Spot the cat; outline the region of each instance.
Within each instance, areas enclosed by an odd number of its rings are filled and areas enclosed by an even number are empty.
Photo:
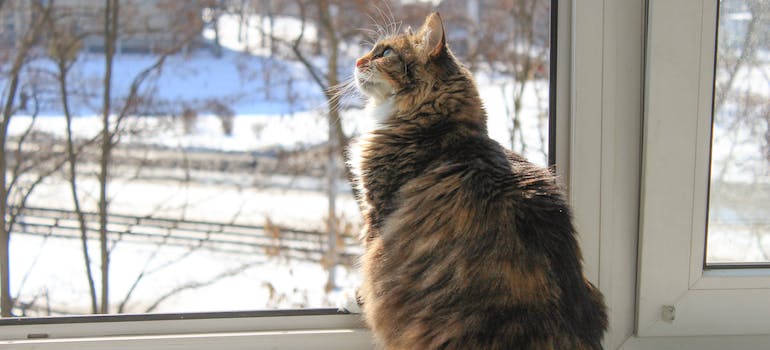
[[[366,97],[370,116],[380,120],[377,128],[358,140],[358,153],[352,160],[360,204],[364,212],[364,253],[361,259],[362,284],[358,292],[364,317],[378,344],[388,349],[599,349],[608,322],[602,294],[583,277],[580,251],[567,202],[550,171],[534,165],[488,138],[486,114],[470,72],[459,63],[449,48],[440,14],[430,14],[420,29],[381,39],[370,51],[355,62],[355,82]]]

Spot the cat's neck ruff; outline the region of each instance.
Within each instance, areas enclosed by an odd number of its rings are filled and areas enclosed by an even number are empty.
[[[370,97],[365,108],[365,115],[375,121],[375,125],[369,132],[377,129],[383,127],[384,121],[394,114],[396,110],[394,98],[390,97],[382,99],[372,98]],[[355,178],[360,179],[362,173],[360,168],[363,157],[362,149],[369,147],[370,143],[370,137],[363,136],[358,138],[350,144],[348,149],[350,169]],[[359,190],[361,194],[367,192],[360,180],[355,185]]]
[[[366,110],[368,115],[372,118],[379,124],[381,124],[396,111],[395,102],[393,97],[389,97],[384,99],[370,99],[367,105]]]

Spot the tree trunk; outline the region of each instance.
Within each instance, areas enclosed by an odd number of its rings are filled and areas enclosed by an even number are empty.
[[[336,285],[335,271],[337,263],[337,249],[336,245],[338,233],[336,210],[336,184],[338,176],[337,169],[337,155],[342,153],[340,148],[343,144],[340,139],[341,131],[340,115],[337,109],[333,106],[333,99],[327,96],[328,110],[327,116],[328,120],[328,133],[329,155],[327,168],[328,182],[328,227],[329,231],[328,240],[329,273],[326,287],[327,291],[334,289]],[[327,86],[336,86],[338,82],[338,69],[337,65],[338,55],[338,41],[331,17],[331,6],[328,1],[319,1],[319,16],[323,33],[328,43],[330,54],[327,64]]]
[[[2,152],[0,152],[0,315],[3,317],[10,317],[13,305],[10,289],[10,262],[9,253],[10,233],[6,229],[6,217],[8,200],[7,185],[7,168],[5,146],[6,148],[6,139],[11,116],[13,103],[18,85],[18,78],[23,60],[22,55],[26,55],[26,52],[19,52],[11,72],[11,78],[3,114],[2,124],[0,126],[0,145],[2,145]]]
[[[275,15],[273,12],[272,5],[268,2],[267,11],[268,25],[268,29],[269,37],[268,35],[269,45],[269,54],[272,55],[276,52],[276,41],[272,38],[274,38],[274,33]]]
[[[10,233],[7,229],[6,215],[8,210],[7,171],[6,154],[5,150],[9,124],[14,110],[13,105],[19,84],[19,76],[29,50],[39,36],[41,28],[45,22],[50,18],[51,4],[42,9],[39,3],[34,3],[32,12],[38,15],[26,32],[23,39],[17,48],[15,57],[9,73],[10,79],[6,91],[5,102],[3,109],[2,120],[0,124],[0,169],[0,317],[12,317],[13,299],[10,292],[10,259],[9,255]]]
[[[0,144],[2,142],[3,152],[0,152],[0,248],[0,317],[8,317],[12,316],[13,303],[10,291],[10,260],[9,255],[10,233],[6,229],[7,198],[6,183],[6,160],[5,143],[10,115],[4,114],[0,134]],[[12,97],[9,101],[13,101]]]
[[[222,49],[221,45],[220,36],[219,23],[222,10],[221,7],[223,5],[221,1],[217,1],[215,7],[212,12],[214,17],[212,19],[215,38],[214,39],[214,53],[217,58],[221,57],[222,53]]]
[[[72,116],[69,108],[68,97],[68,91],[66,82],[68,69],[65,62],[59,61],[59,70],[60,76],[58,77],[62,106],[65,115],[66,125],[66,141],[67,157],[69,165],[70,186],[75,212],[76,212],[81,234],[81,241],[87,278],[89,286],[92,313],[98,313],[96,290],[91,267],[91,260],[88,248],[87,228],[81,205],[79,200],[77,188],[77,173],[76,169],[77,159],[77,155],[74,149],[74,144],[72,132]],[[58,58],[62,60],[65,58]]]
[[[109,313],[109,256],[107,230],[107,215],[108,209],[107,192],[109,173],[108,175],[112,145],[112,133],[110,129],[111,91],[111,81],[113,60],[118,33],[119,0],[106,0],[105,15],[105,68],[103,104],[103,124],[99,181],[100,190],[99,197],[99,236],[101,259],[101,300],[100,313]]]

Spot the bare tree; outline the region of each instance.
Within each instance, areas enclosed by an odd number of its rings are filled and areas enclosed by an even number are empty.
[[[502,1],[499,7],[488,9],[484,23],[480,25],[482,38],[479,42],[478,54],[485,59],[486,66],[492,71],[513,79],[505,79],[500,90],[509,102],[505,104],[509,116],[511,149],[525,154],[528,147],[522,126],[522,115],[525,93],[534,80],[546,78],[549,47],[547,36],[547,25],[549,6],[548,1],[538,0],[524,0],[522,1]]]
[[[65,27],[60,24],[58,19],[68,15],[63,13],[57,13],[56,17],[51,19],[48,24],[49,30],[49,54],[55,62],[57,69],[57,79],[59,87],[59,93],[62,109],[66,122],[66,149],[69,174],[69,185],[75,210],[77,214],[80,229],[82,250],[89,290],[92,314],[98,312],[96,289],[91,264],[91,259],[88,247],[87,226],[78,192],[78,178],[77,174],[78,154],[73,137],[72,122],[73,117],[70,106],[70,93],[68,83],[68,75],[75,61],[81,45],[81,36],[77,36]]]
[[[106,313],[110,312],[108,300],[109,262],[109,255],[111,250],[108,246],[107,238],[107,223],[109,201],[107,188],[110,181],[109,168],[112,164],[111,155],[118,142],[121,133],[128,118],[139,110],[144,109],[153,109],[148,105],[154,101],[142,89],[145,82],[161,70],[169,57],[180,52],[192,42],[196,36],[200,34],[198,23],[192,21],[187,24],[183,21],[176,23],[174,28],[176,36],[168,46],[159,49],[154,62],[138,73],[131,82],[127,95],[122,98],[120,104],[106,97],[110,92],[107,74],[105,73],[103,119],[102,144],[100,160],[100,172],[99,176],[100,190],[99,208],[100,226],[100,242],[102,254],[102,294],[101,312]],[[112,13],[109,19],[105,16],[105,44],[109,41],[113,51],[120,36],[118,24],[118,18],[120,14],[117,0],[106,0],[115,2],[109,8]],[[114,108],[115,112],[114,120],[111,124],[109,115]],[[112,64],[106,59],[105,63],[109,68]],[[104,45],[108,50],[110,46]]]
[[[270,55],[274,53],[275,47],[275,43],[272,39],[274,31],[275,19],[275,11],[273,1],[269,0],[259,0],[259,9],[260,19],[259,26],[265,29],[261,31],[261,48],[269,48]],[[265,21],[268,24],[265,26]]]
[[[752,71],[763,75],[764,66],[758,55],[762,43],[761,38],[769,32],[766,28],[770,23],[769,6],[762,1],[750,0],[734,1],[723,3],[728,10],[720,16],[720,33],[716,64],[718,73],[715,79],[715,92],[714,101],[715,125],[726,131],[722,139],[740,142],[739,133],[758,128],[769,120],[768,114],[762,112],[770,106],[770,98],[750,90],[750,83],[747,79],[752,76]],[[740,146],[739,142],[730,142],[725,161],[712,170],[713,182],[711,190],[718,193],[724,180],[726,172],[733,168],[736,158],[735,149]],[[743,11],[749,15],[743,26],[743,30],[736,32],[729,24],[730,12]],[[752,131],[751,137],[761,142],[763,136]],[[729,113],[726,109],[731,105],[739,109],[737,113]],[[763,148],[770,149],[767,143]]]
[[[548,0],[475,0],[471,1],[447,0],[438,6],[446,22],[451,24],[448,29],[452,40],[452,50],[475,74],[482,73],[497,85],[505,103],[504,106],[507,117],[510,137],[509,144],[512,150],[521,153],[528,153],[534,149],[541,154],[544,161],[547,157],[547,150],[544,143],[539,145],[531,145],[525,137],[524,122],[528,121],[523,113],[526,103],[538,102],[539,98],[525,99],[542,92],[534,91],[540,88],[538,81],[548,80],[549,42],[549,26],[550,4]],[[406,15],[412,21],[424,15],[424,4],[409,5]],[[545,125],[541,116],[547,115],[547,103],[538,103],[538,125]]]
[[[338,41],[330,18],[331,4],[326,0],[319,1],[314,3],[315,7],[311,11],[319,14],[318,22],[326,35],[325,39],[329,41],[329,56],[326,60],[326,74],[312,62],[310,57],[314,52],[307,52],[304,40],[308,23],[311,19],[308,13],[309,1],[299,0],[295,3],[298,7],[301,24],[299,35],[291,41],[273,36],[272,30],[268,33],[265,28],[260,27],[263,38],[268,37],[271,43],[279,42],[290,48],[295,59],[302,63],[313,80],[324,93],[330,104],[333,98],[330,87],[338,84],[337,60],[339,53]],[[328,181],[327,187],[328,205],[329,259],[334,260],[336,236],[335,220],[336,216],[336,178],[337,156],[343,150],[340,146],[347,143],[340,122],[339,111],[333,108],[327,108],[328,132],[328,159],[326,170]],[[327,288],[333,285],[335,280],[333,263],[331,265],[328,279]]]
[[[108,225],[109,205],[108,188],[111,178],[109,169],[113,166],[112,155],[120,135],[124,130],[127,118],[142,109],[151,110],[150,104],[154,100],[144,97],[147,92],[142,89],[144,83],[161,69],[169,55],[180,52],[200,33],[196,23],[192,20],[189,25],[184,25],[185,20],[178,20],[182,25],[173,33],[175,37],[169,46],[158,48],[159,52],[154,63],[139,72],[131,82],[127,95],[117,97],[113,96],[111,79],[113,62],[120,31],[141,30],[153,31],[158,29],[148,28],[128,28],[120,26],[118,20],[121,9],[117,0],[107,0],[104,7],[103,18],[103,29],[93,28],[91,32],[84,31],[76,32],[72,30],[72,22],[79,20],[83,21],[94,20],[94,14],[89,13],[72,16],[66,13],[67,8],[57,8],[63,13],[57,13],[56,19],[48,21],[50,30],[47,34],[48,53],[55,63],[57,68],[56,78],[58,83],[60,104],[66,121],[66,162],[68,166],[68,180],[79,225],[91,303],[91,312],[96,313],[110,313],[109,295],[110,291],[109,272],[111,246],[108,239]],[[75,63],[84,38],[90,35],[102,36],[105,46],[105,72],[102,88],[102,132],[92,139],[78,142],[72,127],[74,115],[70,102],[72,96],[77,94],[88,95],[87,91],[72,91],[68,83],[72,78],[69,73]],[[92,270],[92,259],[89,252],[86,220],[78,189],[79,185],[78,167],[83,149],[99,140],[98,171],[97,178],[99,185],[98,211],[101,290],[97,298],[95,274]]]
[[[99,179],[99,236],[101,263],[101,298],[100,313],[109,313],[109,255],[107,238],[107,218],[108,208],[107,191],[109,176],[109,168],[113,144],[110,120],[111,104],[111,91],[113,61],[118,35],[119,9],[119,0],[105,0],[104,25],[105,69],[103,92],[102,125],[103,123],[100,164],[98,179]]]
[[[396,28],[388,1],[382,1],[377,5],[387,8],[372,7],[370,2],[351,0],[324,0],[318,1],[296,0],[288,10],[295,11],[300,23],[299,34],[293,38],[279,37],[261,27],[261,34],[272,43],[288,50],[288,55],[278,50],[273,50],[274,55],[299,62],[322,93],[326,102],[324,113],[328,127],[328,151],[326,168],[328,204],[327,227],[329,235],[328,242],[328,264],[330,273],[326,289],[334,288],[334,274],[337,251],[336,242],[338,237],[336,198],[336,182],[340,174],[337,169],[342,165],[345,177],[352,181],[352,175],[345,155],[349,140],[343,129],[340,105],[340,76],[349,70],[341,70],[340,62],[351,62],[351,68],[355,55],[361,54],[357,44],[366,40],[366,33],[363,29],[378,23],[370,23],[377,17],[384,23],[379,26],[389,28],[387,35]],[[316,34],[314,38],[306,37],[311,27]],[[351,52],[344,50],[351,47],[357,50]],[[355,197],[357,189],[351,188]]]
[[[0,154],[0,313],[4,318],[12,315],[13,302],[10,290],[10,263],[9,254],[10,232],[7,228],[6,216],[8,212],[7,167],[7,162],[5,149],[9,125],[12,117],[16,111],[16,96],[20,81],[22,69],[28,58],[29,51],[39,38],[43,24],[49,19],[51,11],[50,3],[45,6],[40,2],[33,2],[32,6],[34,15],[26,32],[16,48],[16,54],[8,74],[8,84],[3,97],[3,113],[0,125],[0,144],[3,148]]]
[[[205,9],[206,21],[209,22],[214,33],[214,45],[213,49],[216,57],[222,57],[222,50],[220,30],[220,20],[222,16],[226,12],[227,8],[226,4],[224,0],[206,0],[204,3]]]

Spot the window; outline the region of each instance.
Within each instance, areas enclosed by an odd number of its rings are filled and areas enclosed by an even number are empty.
[[[719,3],[719,10],[712,133],[707,246],[706,263],[708,267],[723,267],[747,265],[761,266],[770,263],[770,160],[770,120],[767,115],[770,110],[770,93],[768,89],[770,66],[767,54],[770,50],[768,43],[770,29],[770,7],[766,2],[743,0],[724,0]]]
[[[724,73],[717,58],[716,80],[717,90],[715,95],[715,48],[724,49],[723,42],[717,45],[717,23],[723,26],[718,33],[729,30],[729,18],[740,13],[738,9],[756,3],[749,1],[721,1],[722,20],[717,21],[717,1],[651,1],[649,5],[645,107],[644,163],[642,193],[637,330],[639,336],[687,336],[769,334],[770,326],[762,315],[770,312],[767,301],[770,297],[770,270],[749,268],[725,269],[713,264],[705,268],[706,255],[706,232],[709,231],[709,256],[713,258],[721,247],[715,245],[720,235],[720,206],[728,204],[715,187],[721,184],[712,182],[712,196],[709,204],[709,179],[718,179],[723,145],[724,109],[733,109],[713,100],[727,91],[718,89]],[[716,111],[712,130],[712,110]],[[761,209],[767,211],[767,205],[760,205]],[[713,210],[709,219],[709,205]],[[736,87],[744,83],[736,81]]]
[[[360,250],[356,238],[359,223],[358,208],[348,187],[342,156],[336,155],[342,143],[371,126],[360,118],[360,100],[343,100],[339,106],[327,104],[327,89],[343,81],[355,58],[367,50],[365,32],[356,29],[379,24],[385,31],[410,24],[416,27],[431,9],[442,12],[454,51],[474,71],[490,115],[490,132],[498,141],[542,165],[548,165],[549,149],[551,4],[548,0],[507,1],[383,2],[379,9],[344,1],[332,5],[309,2],[264,1],[174,2],[123,1],[100,3],[7,1],[0,8],[26,24],[15,39],[24,46],[24,35],[30,36],[25,50],[7,49],[2,56],[23,52],[25,64],[15,73],[9,63],[2,63],[3,100],[13,107],[2,121],[8,130],[3,156],[7,169],[5,226],[10,237],[6,250],[3,311],[21,317],[66,316],[57,320],[93,327],[100,332],[82,332],[47,319],[25,322],[47,329],[36,336],[100,335],[115,318],[97,317],[84,320],[74,316],[98,313],[143,315],[118,319],[134,322],[136,327],[167,319],[191,319],[186,325],[234,317],[247,326],[227,328],[231,331],[273,330],[262,321],[246,322],[254,316],[299,317],[295,312],[250,314],[241,310],[328,308],[300,314],[305,320],[331,313],[338,300],[358,284],[354,261]],[[206,330],[200,325],[157,332],[192,332]],[[0,332],[16,339],[32,334],[3,328]],[[328,49],[339,55],[339,67],[328,64]],[[330,326],[310,320],[301,330]],[[15,76],[21,82],[16,90],[8,88]],[[340,41],[333,46],[325,35],[334,35]],[[350,328],[358,324],[347,319],[339,324]],[[112,81],[104,83],[109,63]],[[122,329],[108,331],[106,335],[125,334]],[[111,112],[105,121],[102,111],[106,108]],[[331,17],[331,27],[320,27]]]
[[[706,251],[707,205],[709,157],[717,5],[716,1],[662,0],[583,0],[558,2],[558,55],[553,62],[559,69],[552,106],[556,106],[555,141],[557,169],[568,184],[585,255],[587,275],[603,290],[609,307],[611,328],[604,343],[606,349],[700,349],[763,348],[770,342],[766,319],[769,282],[766,269],[703,269]],[[301,349],[312,343],[316,348],[345,349],[370,348],[370,341],[357,316],[328,314],[328,310],[262,314],[263,318],[241,313],[141,315],[131,319],[100,316],[94,318],[36,319],[34,323],[13,319],[0,319],[0,340],[0,344],[16,349],[37,348],[161,348],[166,347],[248,349],[262,344]],[[87,51],[101,52],[98,42],[84,46]],[[218,36],[209,26],[208,37]],[[271,18],[261,18],[269,26]],[[217,13],[207,12],[205,19]]]

